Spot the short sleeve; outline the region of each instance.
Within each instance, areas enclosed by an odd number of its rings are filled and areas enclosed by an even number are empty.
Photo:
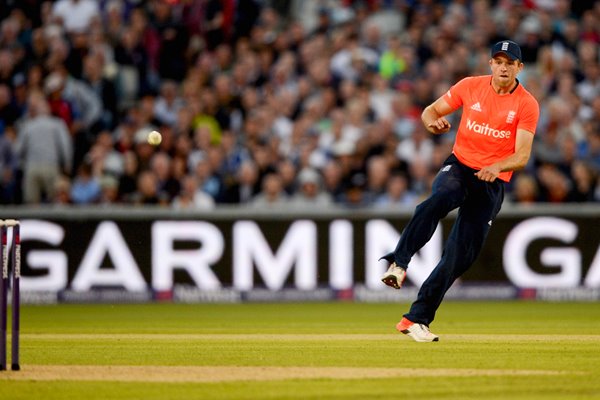
[[[466,93],[473,83],[473,77],[468,77],[464,78],[451,87],[443,96],[447,103],[455,110],[462,106],[464,102],[464,98]]]
[[[522,129],[531,132],[535,134],[540,112],[538,103],[532,95],[525,97],[525,98],[522,104],[522,108],[518,124],[516,129]]]

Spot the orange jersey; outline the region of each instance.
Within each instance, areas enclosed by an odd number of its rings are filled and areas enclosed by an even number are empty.
[[[453,152],[460,162],[470,167],[478,170],[514,154],[517,129],[523,129],[535,133],[539,115],[539,106],[537,101],[520,83],[512,93],[504,95],[500,95],[495,92],[491,84],[491,74],[486,76],[470,77],[463,79],[450,88],[443,97],[450,106],[455,110],[463,106],[462,115],[455,142]],[[512,175],[512,171],[500,172],[499,178],[508,182]]]

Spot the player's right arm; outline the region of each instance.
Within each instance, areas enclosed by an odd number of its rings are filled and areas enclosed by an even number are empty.
[[[425,108],[421,115],[422,122],[428,131],[434,134],[440,134],[448,132],[452,126],[445,117],[447,115],[454,111],[454,110],[442,96]]]

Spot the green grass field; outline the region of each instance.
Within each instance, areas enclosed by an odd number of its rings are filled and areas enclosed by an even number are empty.
[[[9,399],[392,399],[600,399],[600,305],[592,303],[484,302],[445,302],[431,330],[440,335],[438,343],[416,343],[395,331],[394,326],[408,305],[343,303],[301,304],[182,305],[178,304],[24,306],[22,310],[21,372],[0,372],[0,399]]]

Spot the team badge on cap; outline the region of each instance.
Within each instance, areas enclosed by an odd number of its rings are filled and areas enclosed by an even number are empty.
[[[512,41],[508,40],[504,40],[496,43],[492,48],[491,55],[493,57],[500,53],[502,53],[508,57],[512,60],[522,60],[521,50],[518,44]]]

